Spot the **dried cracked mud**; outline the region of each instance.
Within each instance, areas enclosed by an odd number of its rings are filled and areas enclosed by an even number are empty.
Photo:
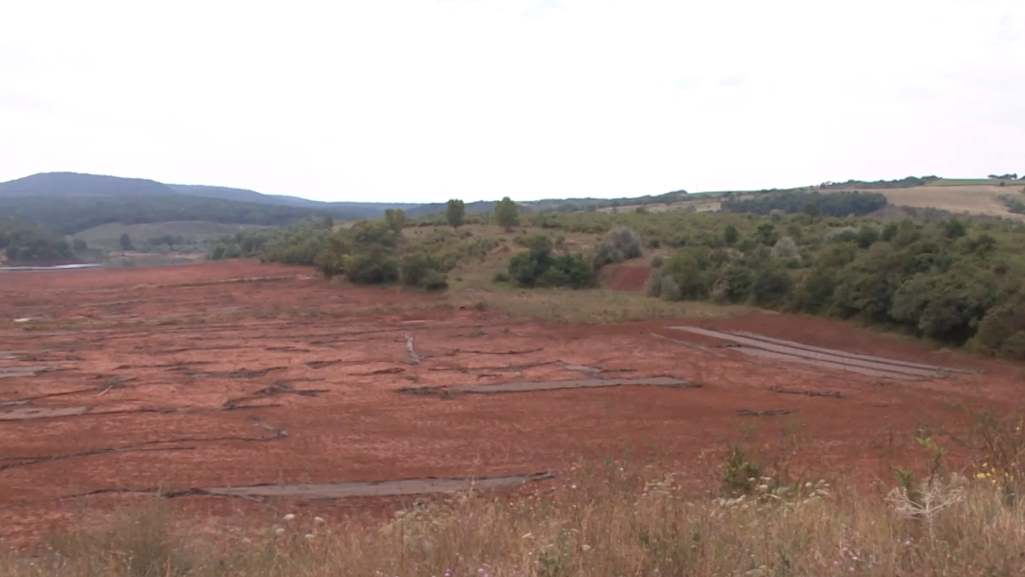
[[[806,428],[808,465],[870,477],[880,468],[871,447],[881,439],[907,433],[924,421],[955,423],[965,419],[959,405],[1008,407],[1020,397],[1020,370],[1013,365],[954,352],[933,350],[831,321],[772,314],[599,326],[574,326],[540,322],[459,306],[455,296],[427,296],[390,289],[333,287],[304,269],[240,262],[154,268],[18,272],[5,275],[0,290],[0,508],[9,540],[39,535],[63,523],[81,502],[150,492],[202,501],[208,514],[218,502],[290,500],[353,505],[386,497],[551,484],[579,457],[620,454],[625,447],[653,447],[686,478],[707,478],[708,456],[753,423],[775,438],[791,418]]]

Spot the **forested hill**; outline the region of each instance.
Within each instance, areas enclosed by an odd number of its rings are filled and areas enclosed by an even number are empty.
[[[256,191],[223,187],[166,184],[151,180],[63,172],[38,174],[6,182],[0,183],[0,215],[17,216],[46,225],[66,234],[72,234],[99,225],[116,222],[126,224],[189,220],[236,224],[281,225],[305,218],[330,216],[336,219],[369,219],[381,217],[387,208],[413,208],[419,205],[374,203],[329,203],[288,196],[262,194]]]
[[[0,184],[0,216],[16,216],[43,224],[65,234],[73,234],[92,227],[110,223],[135,224],[174,221],[199,221],[229,224],[284,225],[300,219],[330,217],[339,220],[382,218],[386,209],[404,209],[410,217],[444,213],[445,203],[420,204],[360,202],[321,202],[293,196],[263,194],[252,190],[216,186],[169,184],[143,179],[63,172],[37,174]],[[617,200],[581,198],[577,199],[555,199],[519,203],[523,212],[540,211],[569,212],[616,205]],[[660,195],[630,199],[631,203],[644,204],[671,201],[687,194],[682,190]],[[465,206],[467,213],[488,213],[494,209],[495,201],[468,201]]]

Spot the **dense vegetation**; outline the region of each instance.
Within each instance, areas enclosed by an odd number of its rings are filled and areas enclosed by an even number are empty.
[[[858,180],[849,180],[845,182],[825,182],[816,187],[825,190],[848,190],[856,188],[865,189],[883,189],[906,188],[928,185],[942,179],[933,175],[920,177],[910,176],[901,179],[889,180],[866,181]]]
[[[42,197],[22,197],[0,198],[0,215],[16,215],[56,229],[65,234],[73,234],[97,226],[109,223],[136,224],[175,221],[199,221],[232,224],[285,225],[301,219],[324,214],[317,210],[285,206],[277,206],[189,196],[168,197],[76,197],[64,198]]]
[[[1025,214],[1025,194],[1015,195],[1016,196],[1006,195],[1001,197],[1002,201],[1007,208],[1009,212],[1016,214]],[[1023,189],[1022,193],[1025,193],[1025,189]]]
[[[826,194],[807,192],[788,191],[770,194],[763,194],[748,198],[731,198],[721,203],[721,210],[729,212],[768,214],[775,210],[790,213],[805,212],[812,215],[837,216],[846,216],[850,215],[861,216],[872,213],[887,206],[888,200],[882,193],[866,192],[846,192]]]
[[[1009,224],[975,224],[953,219],[938,223],[892,222],[884,226],[868,221],[825,219],[802,215],[784,220],[760,219],[734,224],[735,236],[727,226],[718,237],[707,235],[689,240],[652,273],[649,294],[673,300],[707,299],[719,302],[749,303],[764,307],[851,319],[899,329],[914,335],[954,345],[971,345],[986,352],[1025,361],[1025,241],[1025,227]]]
[[[574,289],[591,287],[596,285],[595,271],[590,260],[582,254],[556,254],[551,239],[544,235],[538,235],[528,240],[528,250],[520,252],[509,260],[508,275],[500,275],[494,279],[498,282],[512,281],[518,286],[527,288],[542,287],[568,287]]]
[[[8,261],[18,263],[51,262],[65,261],[71,259],[74,255],[66,240],[61,236],[33,223],[10,217],[0,217],[0,249]],[[79,249],[83,251],[87,248],[83,245],[78,245]]]
[[[359,284],[383,284],[400,283],[429,290],[447,288],[446,274],[461,263],[483,258],[499,244],[495,239],[475,239],[470,232],[441,229],[431,230],[428,234],[412,239],[401,233],[408,221],[403,211],[394,208],[385,219],[359,222],[349,228],[335,229],[333,221],[327,219],[283,228],[241,232],[216,240],[209,256],[215,260],[243,257],[259,257],[262,261],[297,265],[314,266],[328,277],[338,276]]]

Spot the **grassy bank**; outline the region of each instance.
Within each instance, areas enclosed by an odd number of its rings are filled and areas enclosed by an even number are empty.
[[[1025,573],[1025,504],[1007,502],[998,487],[984,479],[958,481],[956,477],[934,485],[934,509],[918,510],[899,491],[887,495],[835,492],[818,483],[783,490],[764,487],[743,498],[697,498],[679,489],[671,475],[631,474],[612,467],[549,494],[515,500],[462,497],[400,512],[390,521],[326,522],[310,513],[273,519],[244,537],[226,537],[217,543],[197,541],[175,519],[165,502],[154,501],[121,513],[109,528],[54,538],[51,548],[30,560],[12,555],[0,561],[3,574],[20,577],[61,575],[69,577],[272,576],[477,576],[747,576],[1011,576]]]

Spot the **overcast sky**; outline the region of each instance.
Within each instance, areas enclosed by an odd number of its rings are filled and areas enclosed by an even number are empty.
[[[157,179],[164,182],[224,185],[326,200],[437,201],[462,199],[644,195],[683,189],[694,191],[785,187],[832,180],[892,178],[928,174],[967,177],[997,172],[1025,172],[1025,0],[629,0],[294,0],[283,2],[228,0],[9,0],[0,14],[0,181],[46,171],[74,171]]]

